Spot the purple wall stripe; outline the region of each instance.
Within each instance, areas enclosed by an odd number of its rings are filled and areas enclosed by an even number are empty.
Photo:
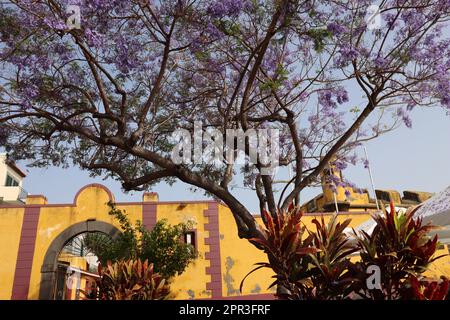
[[[205,273],[211,277],[211,281],[206,284],[206,289],[211,290],[212,294],[212,299],[217,299],[222,298],[222,285],[221,270],[219,226],[218,211],[218,203],[210,203],[207,210],[204,211],[204,216],[208,218],[208,223],[205,224],[205,231],[209,231],[209,237],[204,239],[205,245],[209,245],[209,252],[205,253],[205,259],[210,260],[210,266],[205,269]]]
[[[150,230],[155,226],[157,217],[157,204],[155,203],[144,203],[143,205],[142,222],[145,227]]]
[[[25,207],[23,222],[16,265],[11,300],[26,300],[28,296],[29,286],[30,281],[32,264],[34,255],[35,243],[37,232],[38,220],[39,222],[40,207]]]

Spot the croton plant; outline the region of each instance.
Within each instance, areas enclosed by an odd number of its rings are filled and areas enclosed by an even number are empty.
[[[165,279],[160,275],[154,272],[153,265],[146,260],[143,262],[139,259],[121,260],[113,263],[109,261],[105,267],[99,267],[99,273],[100,277],[96,284],[98,289],[89,295],[88,299],[101,300],[161,300],[165,299],[169,296],[170,290],[169,286]]]
[[[416,209],[410,209],[405,214],[397,213],[392,202],[389,210],[384,209],[384,214],[372,214],[376,224],[372,234],[363,231],[351,237],[345,231],[351,222],[350,218],[340,223],[336,214],[326,222],[323,216],[312,220],[313,228],[309,229],[302,222],[303,213],[291,206],[286,213],[280,210],[273,216],[264,210],[262,213],[264,223],[260,237],[249,240],[260,246],[268,256],[268,262],[257,263],[255,268],[242,280],[241,289],[246,278],[255,271],[261,268],[269,268],[273,270],[275,280],[270,287],[277,286],[277,297],[281,299],[319,299],[323,300],[354,299],[392,300],[397,299],[436,299],[440,300],[446,298],[449,284],[447,279],[443,278],[438,281],[431,281],[422,276],[431,262],[442,257],[435,254],[438,243],[437,236],[430,238],[429,233],[434,227],[428,224],[423,226],[422,219],[413,217]],[[380,273],[379,286],[375,288],[368,288],[367,280],[370,275],[367,271],[370,266],[378,266]],[[349,259],[353,255],[354,259]]]

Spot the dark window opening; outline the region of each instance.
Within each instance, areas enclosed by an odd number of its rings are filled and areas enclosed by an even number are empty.
[[[19,186],[19,182],[13,178],[9,175],[7,175],[6,179],[6,183],[5,185],[10,187],[14,187]]]
[[[316,202],[317,201],[314,200],[310,201],[307,205],[307,211],[310,212],[315,212],[316,210]]]
[[[195,249],[196,247],[196,240],[195,236],[196,236],[194,231],[189,231],[184,234],[184,243],[192,245]]]

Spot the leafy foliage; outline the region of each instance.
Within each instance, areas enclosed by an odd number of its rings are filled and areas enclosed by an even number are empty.
[[[365,231],[353,241],[344,231],[351,223],[350,218],[340,223],[337,215],[333,215],[326,223],[324,217],[312,219],[315,230],[309,230],[301,224],[302,213],[292,206],[287,213],[280,211],[274,217],[263,211],[265,229],[261,231],[262,237],[249,239],[264,250],[268,257],[268,262],[257,263],[255,268],[242,280],[241,288],[248,275],[262,268],[273,269],[275,281],[271,286],[278,286],[277,297],[284,299],[319,299],[324,300],[360,298],[367,299],[444,299],[448,288],[448,282],[445,278],[441,285],[436,282],[417,281],[418,277],[426,270],[429,264],[442,256],[435,257],[437,237],[430,239],[428,233],[433,227],[429,225],[422,225],[422,219],[413,219],[415,210],[410,210],[404,215],[396,212],[392,203],[389,211],[384,215],[372,215],[377,225],[370,235]],[[368,266],[378,266],[381,271],[381,289],[369,289],[366,283]],[[352,263],[349,256],[359,251],[361,260]]]
[[[260,245],[268,257],[268,263],[256,263],[257,267],[248,274],[241,282],[241,290],[246,277],[255,271],[262,268],[271,268],[275,273],[274,279],[276,279],[270,287],[276,286],[283,288],[283,292],[278,292],[278,296],[290,299],[301,299],[308,294],[308,287],[301,277],[310,268],[310,259],[302,259],[310,253],[316,253],[317,249],[312,246],[312,235],[302,239],[307,229],[301,223],[302,212],[297,212],[285,213],[280,211],[273,218],[265,209],[262,213],[266,228],[265,230],[261,230],[261,238],[253,238],[249,240],[257,245]]]
[[[105,268],[100,268],[99,273],[101,277],[97,282],[98,291],[96,296],[89,298],[104,300],[161,300],[167,298],[170,292],[169,286],[164,278],[160,275],[154,272],[154,268],[153,264],[149,264],[147,259],[143,262],[139,259],[135,260],[121,260],[113,263],[109,261]]]
[[[350,240],[344,232],[352,220],[348,219],[343,222],[338,222],[337,216],[334,216],[326,223],[323,216],[319,219],[313,219],[312,221],[316,228],[316,231],[311,233],[313,237],[313,245],[319,250],[316,254],[311,255],[315,268],[312,269],[311,274],[312,285],[315,289],[313,298],[320,299],[341,299],[345,298],[352,292],[354,279],[348,269],[352,266],[349,256],[353,253],[359,250]]]
[[[416,276],[425,272],[429,264],[442,256],[434,257],[437,244],[437,236],[431,239],[427,233],[434,228],[430,225],[422,225],[422,218],[413,219],[415,209],[409,210],[404,214],[400,214],[396,213],[394,206],[391,202],[389,212],[385,209],[385,215],[373,215],[376,225],[373,231],[370,235],[365,232],[358,238],[358,245],[360,249],[361,261],[356,264],[356,270],[360,273],[359,277],[361,280],[358,292],[366,297],[374,299],[398,299],[402,298],[402,292],[407,283],[409,276]],[[365,284],[364,276],[366,268],[371,265],[376,265],[380,267],[381,273],[381,290],[367,290]]]
[[[165,220],[159,220],[151,231],[147,230],[138,220],[134,226],[130,221],[128,217],[123,211],[118,209],[112,203],[108,203],[111,209],[109,213],[118,221],[123,231],[117,238],[107,242],[103,241],[104,236],[96,234],[90,234],[85,239],[85,245],[98,257],[100,262],[104,265],[109,261],[115,262],[129,259],[134,260],[138,259],[152,261],[155,271],[166,278],[169,278],[182,273],[186,268],[197,256],[195,249],[192,245],[184,243],[183,238],[184,234],[193,227],[191,223],[182,223],[173,226],[168,224]]]
[[[326,38],[328,38],[332,36],[332,32],[326,29],[311,29],[306,32],[306,34],[310,37],[311,37],[314,43],[314,48],[317,52],[321,52],[324,48],[325,47],[325,43]]]
[[[416,300],[445,300],[447,296],[449,287],[449,279],[443,278],[441,282],[435,281],[420,280],[414,276],[409,277],[410,287],[410,294],[409,298]]]

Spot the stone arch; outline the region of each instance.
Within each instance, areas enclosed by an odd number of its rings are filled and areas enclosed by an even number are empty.
[[[59,234],[53,241],[47,250],[41,269],[41,279],[39,293],[39,300],[52,300],[54,293],[54,287],[56,279],[57,260],[60,253],[66,243],[74,237],[82,233],[89,232],[101,232],[115,238],[121,233],[119,229],[108,223],[101,221],[90,220],[77,223],[69,227]]]

